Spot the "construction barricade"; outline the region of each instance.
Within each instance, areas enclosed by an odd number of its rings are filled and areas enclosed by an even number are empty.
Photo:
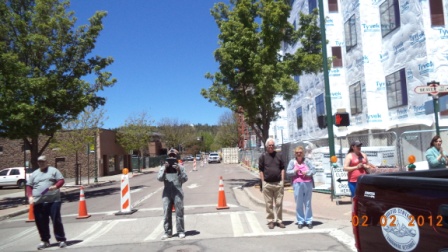
[[[121,195],[120,206],[120,211],[114,214],[117,215],[125,215],[132,214],[138,210],[136,209],[132,209],[131,201],[130,186],[129,184],[128,169],[124,167],[123,172],[121,179],[121,192],[120,197]]]

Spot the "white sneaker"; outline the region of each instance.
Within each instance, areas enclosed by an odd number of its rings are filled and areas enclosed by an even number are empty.
[[[172,235],[168,234],[164,234],[161,239],[162,240],[164,240],[172,237]]]
[[[37,247],[38,250],[40,250],[50,247],[50,246],[49,242],[41,242]]]
[[[59,241],[59,247],[62,248],[68,247],[67,246],[67,245],[65,241],[61,241],[60,243]]]
[[[181,238],[185,238],[185,233],[179,233],[178,237],[179,235],[179,238],[183,239]]]

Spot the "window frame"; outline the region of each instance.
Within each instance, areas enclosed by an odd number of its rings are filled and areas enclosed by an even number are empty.
[[[352,48],[356,47],[357,43],[356,21],[356,17],[354,13],[344,24],[345,40],[346,48],[346,52],[349,52]]]
[[[308,0],[308,4],[309,12],[308,14],[312,14],[315,8],[319,8],[318,7],[317,0]],[[312,8],[313,6],[314,8]]]
[[[386,36],[401,26],[401,19],[400,14],[399,1],[397,0],[385,0],[379,7],[380,20],[382,37]],[[391,19],[394,19],[394,26],[392,27]]]
[[[429,0],[430,13],[431,23],[431,27],[445,26],[445,23],[444,18],[445,20],[444,14],[443,1],[441,0],[431,0],[430,2]]]
[[[363,109],[362,98],[362,91],[361,82],[359,81],[349,86],[350,106],[350,113],[352,116],[356,115],[361,114]]]
[[[324,94],[322,93],[315,97],[316,115],[317,116],[321,116],[326,115],[325,104]]]
[[[303,129],[303,111],[302,106],[301,106],[296,109],[296,117],[297,125],[297,129]],[[300,113],[300,117],[299,115]]]
[[[407,85],[406,81],[405,68],[403,68],[390,74],[385,77],[386,89],[387,101],[388,109],[392,109],[408,105],[408,96]],[[394,88],[394,90],[391,89]]]
[[[331,48],[332,52],[333,59],[332,62],[332,66],[335,67],[343,67],[342,54],[342,48],[340,46],[336,46]]]
[[[338,0],[328,0],[328,8],[330,13],[336,13],[340,12],[338,10]]]

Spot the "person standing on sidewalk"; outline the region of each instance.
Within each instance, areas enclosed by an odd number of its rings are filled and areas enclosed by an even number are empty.
[[[358,140],[351,143],[347,154],[344,161],[344,165],[343,169],[348,172],[348,183],[351,194],[351,199],[355,196],[357,180],[359,176],[369,174],[371,168],[377,168],[372,164],[370,164],[367,157],[365,153],[361,152],[362,143]]]
[[[425,153],[426,161],[427,159],[429,169],[446,168],[448,162],[447,153],[443,151],[442,144],[442,140],[440,136],[436,135],[432,139],[429,147]]]
[[[34,210],[35,222],[42,242],[37,246],[38,250],[50,247],[49,239],[51,238],[49,224],[49,219],[51,218],[55,238],[58,242],[59,247],[63,248],[66,247],[66,239],[60,211],[62,202],[59,189],[65,182],[64,177],[58,169],[47,164],[46,156],[39,156],[38,161],[39,169],[34,171],[27,182],[27,193],[29,204],[34,204]]]
[[[284,190],[285,167],[283,161],[281,153],[275,152],[275,142],[273,138],[268,138],[265,145],[267,151],[260,156],[259,161],[259,169],[260,179],[262,183],[262,192],[264,196],[266,207],[268,225],[269,229],[273,229],[276,225],[281,228],[285,228],[285,226],[282,222],[282,209]],[[274,201],[275,203],[275,216],[274,213]]]
[[[185,238],[184,219],[184,209],[183,200],[184,196],[182,188],[182,184],[189,180],[184,167],[177,162],[171,164],[167,161],[161,167],[158,173],[157,179],[162,182],[164,182],[164,189],[162,194],[162,198],[164,215],[164,227],[165,233],[162,237],[162,240],[172,237],[173,230],[172,225],[172,210],[174,205],[176,217],[176,228],[179,238]],[[169,158],[177,159],[177,150],[171,149],[168,154]]]
[[[315,173],[315,169],[313,165],[309,160],[305,158],[304,148],[301,146],[297,146],[294,151],[296,157],[290,161],[287,168],[286,174],[292,178],[291,184],[293,185],[294,194],[294,198],[296,203],[296,213],[298,228],[302,229],[305,223],[308,227],[310,229],[314,228],[312,223],[313,219],[311,200],[312,196],[312,187],[313,189],[312,177]]]

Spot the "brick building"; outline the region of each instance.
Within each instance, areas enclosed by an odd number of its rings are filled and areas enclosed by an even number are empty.
[[[78,152],[78,165],[79,173],[83,178],[88,176],[91,178],[117,174],[121,173],[122,168],[131,168],[131,155],[124,150],[117,142],[116,137],[116,132],[112,130],[102,129],[96,137],[96,151],[94,147],[88,148],[87,143],[84,151]],[[24,145],[22,140],[12,140],[4,138],[0,138],[0,169],[11,167],[23,167],[25,163],[29,166],[31,157],[29,150],[24,150]],[[76,174],[76,155],[68,155],[61,154],[58,150],[47,147],[43,154],[47,156],[48,163],[53,166],[57,167],[66,178],[74,178]],[[148,150],[147,155],[154,156],[160,155],[162,147],[160,135],[155,134],[148,146]],[[41,142],[39,146],[43,146]]]

